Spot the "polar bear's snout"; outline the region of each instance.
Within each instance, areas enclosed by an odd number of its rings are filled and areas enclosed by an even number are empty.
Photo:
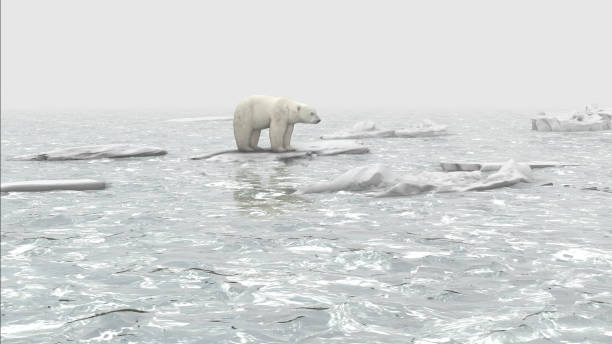
[[[310,115],[311,119],[311,123],[316,124],[320,122],[321,120],[317,115],[315,112],[311,112]]]

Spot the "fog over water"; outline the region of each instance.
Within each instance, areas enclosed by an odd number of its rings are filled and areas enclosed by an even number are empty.
[[[610,104],[610,82],[612,78],[608,1],[515,1],[504,3],[485,1],[311,1],[304,3],[277,1],[225,1],[221,2],[136,0],[127,2],[115,0],[100,2],[69,0],[48,1],[32,0],[8,0],[2,2],[2,108],[87,108],[232,107],[249,94],[283,95],[319,106],[415,107],[500,106],[508,107],[549,106],[580,107],[587,103]]]

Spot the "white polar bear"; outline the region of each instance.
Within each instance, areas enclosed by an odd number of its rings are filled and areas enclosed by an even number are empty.
[[[282,152],[294,150],[290,145],[291,137],[295,123],[308,123],[315,124],[321,121],[314,109],[304,104],[296,102],[288,98],[259,95],[255,95],[247,98],[240,103],[236,108],[234,115],[234,133],[237,147],[240,152],[249,152],[263,150],[257,146],[262,129],[270,128],[270,139],[272,152]]]

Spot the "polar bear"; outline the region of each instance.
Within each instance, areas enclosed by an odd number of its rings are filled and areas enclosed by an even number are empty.
[[[321,121],[314,109],[306,105],[284,97],[276,97],[260,95],[249,96],[236,107],[234,115],[234,132],[236,144],[239,151],[244,152],[249,152],[263,150],[257,146],[262,128],[263,129],[269,128],[271,147],[272,152],[282,152],[294,150],[290,145],[291,137],[295,123],[306,123],[315,124]]]

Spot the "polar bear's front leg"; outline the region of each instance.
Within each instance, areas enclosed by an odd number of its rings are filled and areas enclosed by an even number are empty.
[[[294,127],[294,124],[289,124],[291,125],[288,125],[283,138],[283,148],[288,151],[292,151],[296,150],[294,148],[290,146],[291,138]]]
[[[271,150],[274,152],[284,152],[287,150],[283,146],[283,142],[285,134],[287,130],[287,124],[280,121],[275,121],[273,120],[270,124],[270,134]]]
[[[250,152],[254,150],[250,146],[251,133],[252,129],[244,125],[240,125],[235,122],[234,125],[234,131],[235,139],[238,151],[245,152]]]

